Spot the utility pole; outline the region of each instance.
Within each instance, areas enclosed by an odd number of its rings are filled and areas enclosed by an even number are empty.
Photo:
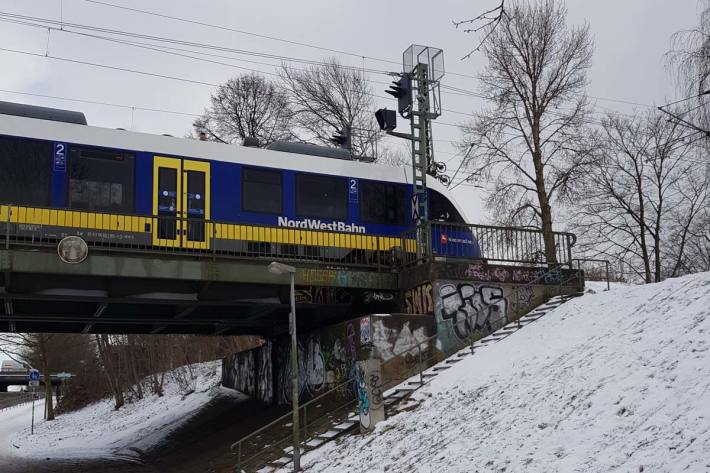
[[[425,258],[431,253],[431,234],[427,224],[429,216],[427,174],[446,182],[449,177],[437,174],[445,169],[435,164],[433,155],[432,120],[441,115],[440,87],[439,82],[444,74],[443,52],[441,49],[417,45],[412,45],[403,52],[403,71],[387,92],[398,99],[398,111],[403,118],[410,120],[410,133],[406,134],[393,131],[396,126],[396,113],[382,108],[375,113],[381,129],[390,135],[410,140],[412,149],[412,215],[416,228],[416,253],[418,261]],[[413,90],[416,90],[416,102],[412,98]]]

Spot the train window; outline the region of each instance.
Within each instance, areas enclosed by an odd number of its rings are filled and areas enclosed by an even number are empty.
[[[360,212],[361,220],[366,223],[376,223],[404,225],[408,223],[411,218],[411,208],[407,195],[407,189],[403,186],[378,182],[360,181]]]
[[[69,208],[102,211],[113,211],[130,212],[134,211],[134,156],[124,152],[79,148],[70,148],[69,175]]]
[[[46,142],[7,138],[0,138],[0,202],[25,205],[50,206],[50,195],[52,160],[52,143]]]
[[[449,222],[454,223],[466,223],[463,218],[456,209],[450,200],[438,192],[430,189],[429,198],[429,205],[430,217],[432,220]]]
[[[280,171],[276,171],[250,168],[242,168],[242,210],[252,212],[274,213],[278,214],[282,213],[283,208],[282,197],[282,176]]]
[[[317,217],[343,220],[347,220],[347,187],[345,178],[331,176],[302,174],[296,174],[296,213],[303,217]]]

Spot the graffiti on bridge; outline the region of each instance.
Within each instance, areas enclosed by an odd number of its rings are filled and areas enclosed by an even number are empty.
[[[433,298],[433,291],[432,284],[427,282],[409,290],[405,291],[404,296],[405,313],[410,314],[432,314],[434,309]]]
[[[382,376],[380,370],[367,365],[368,362],[359,362],[357,368],[356,381],[360,424],[362,429],[368,430],[374,427],[374,423],[384,418],[384,412],[377,412],[382,411],[383,405],[383,387]]]
[[[483,330],[491,331],[498,327],[506,318],[508,306],[502,288],[497,286],[477,286],[467,283],[443,283],[439,286],[438,295],[440,302],[440,308],[437,316],[439,322],[448,323],[458,339],[465,339],[476,331]]]
[[[223,360],[223,370],[222,385],[234,389],[263,402],[269,403],[273,400],[272,366],[271,356],[272,344],[268,342],[263,346],[235,354]]]
[[[358,346],[358,342],[361,338],[353,322],[350,322],[339,330],[332,330],[308,335],[305,341],[298,343],[298,361],[299,399],[311,398],[336,386],[344,385],[340,387],[340,394],[344,396],[351,396],[355,395],[354,385],[346,383],[349,379],[354,381]],[[290,359],[290,344],[282,344],[278,353],[278,403],[283,404],[290,403],[292,398],[291,368]]]
[[[297,288],[295,291],[295,299],[297,304],[328,304],[332,305],[339,304],[349,304],[352,300],[352,296],[349,291],[338,287],[326,287],[311,286],[303,288]]]
[[[473,263],[446,263],[438,265],[433,268],[433,278],[438,279],[461,280],[480,282],[503,283],[524,283],[547,284],[558,284],[562,281],[563,275],[561,268],[536,268],[532,267],[524,268],[514,268],[491,265],[481,262]]]

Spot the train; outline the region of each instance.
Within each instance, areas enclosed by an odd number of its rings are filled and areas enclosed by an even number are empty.
[[[237,254],[247,252],[345,259],[366,252],[370,256],[402,249],[402,233],[413,228],[411,169],[356,161],[335,148],[280,142],[267,147],[244,146],[89,126],[83,113],[0,101],[0,224],[10,222],[16,235],[51,240],[76,234],[91,244],[164,249],[224,252]],[[442,256],[481,257],[476,237],[465,226],[464,213],[443,185],[431,178],[428,192],[430,220],[453,224],[431,232],[432,252]]]

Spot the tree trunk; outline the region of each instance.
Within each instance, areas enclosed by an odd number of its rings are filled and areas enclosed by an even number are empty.
[[[47,336],[42,334],[38,336],[38,345],[40,357],[41,369],[44,378],[45,396],[45,408],[46,420],[50,421],[55,419],[53,400],[53,395],[47,348]]]
[[[107,335],[96,335],[97,346],[101,362],[109,384],[109,387],[114,397],[116,411],[119,409],[125,404],[125,400],[121,386],[113,369],[113,364],[110,359],[110,355],[108,352],[109,343],[107,339]]]
[[[642,183],[642,173],[638,167],[638,162],[634,162],[636,173],[636,183],[637,187],[636,191],[639,204],[639,217],[640,235],[639,233],[645,276],[645,283],[652,283],[652,278],[650,266],[650,258],[647,241],[646,240],[647,227],[645,219],[645,212],[644,197]]]
[[[540,122],[539,117],[536,117],[533,123],[532,132],[534,148],[532,154],[536,180],[535,181],[540,210],[541,224],[545,249],[545,258],[548,265],[555,265],[558,263],[556,253],[556,248],[552,223],[552,214],[546,187],[545,182],[544,169],[542,151],[540,144]]]

